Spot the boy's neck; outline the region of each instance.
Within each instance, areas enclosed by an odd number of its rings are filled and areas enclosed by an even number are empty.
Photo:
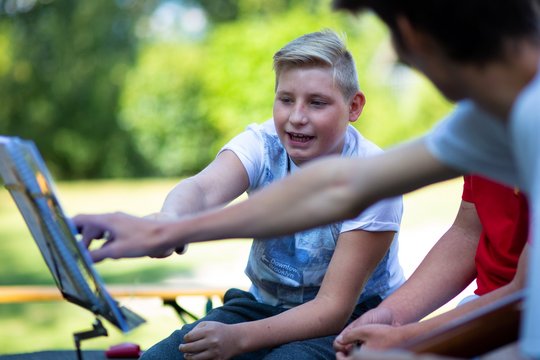
[[[527,41],[523,41],[518,44],[514,42],[514,46],[509,47],[505,59],[482,66],[468,66],[467,74],[469,91],[469,97],[485,110],[507,123],[513,106],[518,96],[523,90],[535,77],[539,70],[540,56],[540,46]]]

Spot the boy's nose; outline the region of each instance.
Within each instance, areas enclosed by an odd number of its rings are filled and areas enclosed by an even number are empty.
[[[292,124],[297,125],[303,125],[307,123],[308,122],[308,118],[306,114],[300,106],[294,108],[291,112],[289,116],[289,120]]]

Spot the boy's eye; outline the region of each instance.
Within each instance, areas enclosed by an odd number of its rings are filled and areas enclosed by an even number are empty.
[[[311,103],[312,105],[317,107],[321,107],[327,104],[327,102],[320,100],[312,100]]]
[[[280,97],[279,100],[283,103],[288,104],[293,102],[291,98],[287,97]]]

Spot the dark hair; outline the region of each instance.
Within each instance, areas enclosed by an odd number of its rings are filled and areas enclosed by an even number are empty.
[[[503,45],[504,39],[517,38],[529,38],[537,41],[539,36],[539,0],[334,0],[334,7],[338,9],[347,9],[353,11],[372,10],[387,24],[399,45],[404,47],[396,23],[397,15],[404,15],[414,27],[429,34],[435,38],[446,52],[448,56],[454,60],[462,62],[486,62],[502,56]]]

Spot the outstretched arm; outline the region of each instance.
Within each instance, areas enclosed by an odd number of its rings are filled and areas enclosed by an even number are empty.
[[[249,200],[220,211],[211,211],[181,223],[173,224],[163,231],[166,238],[182,235],[183,241],[192,242],[214,239],[240,237],[244,238],[283,235],[357,216],[360,212],[373,203],[384,198],[400,195],[431,183],[444,180],[457,176],[456,172],[445,166],[430,154],[421,139],[368,158],[348,158],[332,157],[314,161],[307,164],[295,174],[272,184],[265,189],[251,196]],[[195,226],[187,230],[188,224]]]
[[[215,207],[224,205],[240,196],[249,187],[249,181],[247,173],[241,161],[233,151],[225,150],[219,154],[205,169],[193,176],[180,181],[168,194],[164,202],[160,212],[147,215],[145,218],[151,220],[158,220],[162,221],[175,220],[182,216],[192,214]],[[171,247],[161,253],[157,252],[152,253],[151,257],[165,257],[171,255],[173,250]],[[185,253],[187,243],[176,248],[177,253]]]
[[[325,336],[338,333],[343,327],[352,312],[363,287],[380,261],[387,251],[395,234],[391,232],[350,231],[341,234],[337,242],[336,248],[320,289],[315,299],[286,311],[278,315],[262,320],[229,325],[212,322],[202,322],[184,337],[184,344],[180,346],[182,352],[194,354],[202,358],[214,358],[211,354],[219,354],[221,358],[226,359],[238,354],[277,346],[294,341]]]
[[[87,244],[106,230],[112,234],[111,239],[102,247],[93,251],[92,256],[96,262],[108,257],[145,256],[154,248],[171,249],[193,242],[231,238],[242,238],[263,237],[287,234],[353,217],[377,200],[402,194],[432,183],[455,177],[458,173],[442,164],[429,153],[422,139],[389,150],[382,154],[367,158],[325,158],[308,164],[294,174],[265,188],[241,203],[221,209],[211,210],[173,222],[162,223],[147,221],[143,224],[135,218],[116,214],[79,216],[74,219],[77,226],[82,229],[84,240]],[[134,231],[129,227],[137,228],[138,232]]]
[[[218,206],[226,204],[241,195],[249,186],[249,181],[246,170],[236,154],[229,150],[225,150],[218,155],[207,167],[197,174],[181,181],[169,192],[162,206],[161,213],[171,215],[171,218],[195,213]]]

